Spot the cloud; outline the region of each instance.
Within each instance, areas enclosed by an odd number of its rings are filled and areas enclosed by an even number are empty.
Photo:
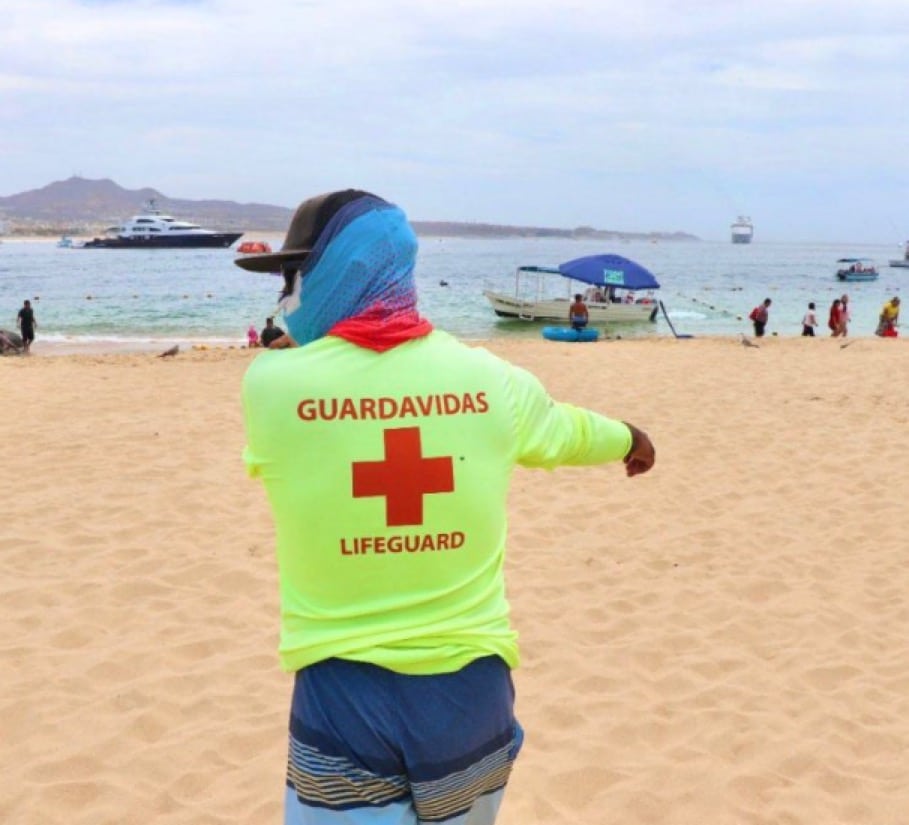
[[[722,238],[734,213],[746,210],[762,222],[762,237],[798,238],[819,230],[806,216],[831,212],[834,197],[863,202],[865,227],[840,210],[821,228],[832,238],[861,234],[888,240],[894,215],[901,211],[907,182],[901,155],[909,107],[904,79],[909,69],[909,6],[899,2],[715,2],[478,0],[433,4],[418,0],[296,2],[7,0],[0,40],[0,89],[5,97],[0,152],[17,160],[3,180],[7,195],[69,176],[110,177],[127,187],[152,186],[176,197],[217,197],[292,205],[314,191],[356,184],[397,199],[416,217],[648,229],[681,229]],[[878,198],[861,190],[874,180]]]

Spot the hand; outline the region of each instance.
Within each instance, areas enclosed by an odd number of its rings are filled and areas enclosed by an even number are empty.
[[[647,434],[628,422],[624,422],[630,429],[632,436],[632,445],[623,460],[626,468],[626,476],[631,477],[644,473],[650,470],[655,462],[655,449]]]

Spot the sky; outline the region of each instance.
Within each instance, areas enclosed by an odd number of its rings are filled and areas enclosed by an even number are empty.
[[[73,176],[111,179],[128,190],[149,186],[172,198],[233,200],[293,207],[314,194],[349,187],[369,190],[400,205],[412,219],[690,233],[707,240],[727,240],[730,224],[740,213],[753,218],[756,242],[899,243],[909,239],[909,1],[900,0],[374,0],[4,0],[0,38],[0,196],[12,195]]]

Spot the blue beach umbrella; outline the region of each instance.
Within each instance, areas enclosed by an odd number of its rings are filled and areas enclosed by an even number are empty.
[[[652,273],[641,265],[631,260],[615,254],[604,254],[578,258],[558,265],[558,271],[565,277],[598,286],[612,286],[634,290],[659,288],[660,285]]]

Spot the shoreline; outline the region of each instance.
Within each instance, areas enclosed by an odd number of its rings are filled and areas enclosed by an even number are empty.
[[[200,337],[188,340],[184,337],[162,338],[153,339],[106,341],[74,341],[41,343],[40,339],[36,339],[28,356],[61,357],[71,355],[90,355],[97,356],[110,355],[155,354],[179,344],[182,352],[193,351],[249,349],[239,338],[235,343],[224,339]]]
[[[824,347],[819,341],[830,340],[830,345],[843,349],[860,342],[881,342],[874,345],[899,347],[902,337],[884,339],[875,335],[850,335],[845,338],[834,338],[828,334],[806,339],[815,343],[792,344],[805,338],[800,335],[769,335],[758,339],[751,335],[697,335],[676,337],[668,334],[642,337],[603,337],[593,342],[570,342],[548,341],[539,336],[512,336],[468,338],[463,336],[454,336],[469,346],[480,346],[495,350],[501,347],[509,350],[535,346],[567,348],[567,351],[596,349],[605,345],[639,345],[656,347],[671,343],[690,346],[700,343],[736,344],[749,349],[745,341],[753,344],[755,349],[783,346]],[[241,338],[231,339],[204,336],[190,339],[179,336],[148,339],[122,340],[43,342],[39,338],[33,343],[29,358],[57,358],[69,356],[91,356],[95,357],[141,355],[155,355],[175,345],[180,345],[180,353],[208,352],[250,351],[254,354],[262,352],[262,348],[249,348]],[[13,354],[0,357],[0,362],[19,359],[26,356]]]
[[[39,334],[32,346],[31,356],[58,357],[68,355],[108,355],[156,353],[178,344],[182,351],[231,350],[249,350],[244,338],[231,339],[214,336],[201,336],[190,338],[183,336],[163,336],[155,338],[119,339],[78,339],[42,341]],[[598,345],[637,342],[643,343],[707,341],[741,343],[746,339],[760,347],[778,342],[806,339],[810,341],[831,340],[841,347],[860,341],[877,341],[900,342],[902,337],[884,339],[872,333],[867,335],[851,334],[844,338],[821,333],[813,337],[798,334],[782,335],[773,333],[757,339],[751,334],[684,335],[674,336],[670,333],[627,337],[620,335],[602,336],[595,342],[559,342],[543,340],[540,326],[540,335],[509,335],[474,338],[456,335],[455,337],[467,344],[493,347],[510,342],[518,344],[539,343],[546,345],[566,345],[573,349],[580,344],[585,348]],[[5,357],[16,358],[15,354]]]

